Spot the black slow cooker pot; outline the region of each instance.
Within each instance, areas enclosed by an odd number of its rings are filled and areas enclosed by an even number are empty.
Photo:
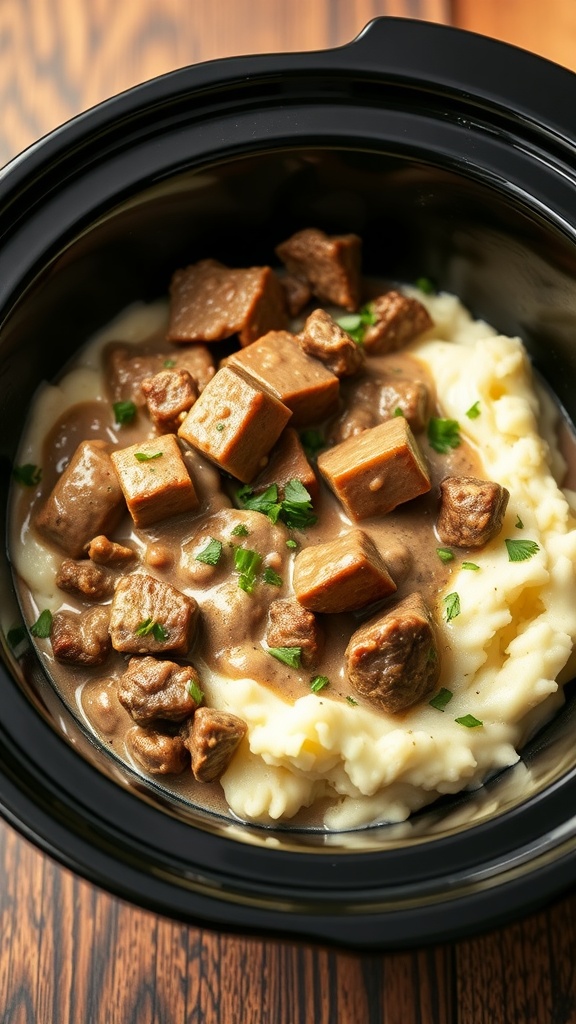
[[[522,335],[537,367],[576,419],[576,77],[534,56],[490,40],[428,23],[375,20],[352,44],[329,52],[236,58],[183,69],[125,93],[75,119],[15,159],[0,175],[0,437],[4,510],[12,462],[31,396],[41,379],[52,378],[88,335],[132,301],[165,295],[173,268],[209,255],[238,266],[269,261],[274,244],[296,229],[314,224],[330,232],[355,231],[364,238],[365,269],[402,281],[427,275],[505,333]],[[533,907],[572,882],[576,874],[576,750],[573,700],[528,746],[520,763],[476,791],[440,802],[405,823],[337,834],[260,828],[225,819],[177,802],[103,751],[56,695],[30,648],[16,661],[6,637],[21,621],[6,555],[2,561],[0,764],[0,803],[3,816],[43,849],[99,885],[157,911],[211,926],[309,936],[366,948],[451,938]]]

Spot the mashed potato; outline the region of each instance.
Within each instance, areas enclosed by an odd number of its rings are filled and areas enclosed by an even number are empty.
[[[562,704],[561,684],[571,678],[573,641],[576,636],[576,525],[568,498],[558,485],[563,461],[555,447],[551,401],[536,392],[527,357],[520,340],[499,336],[484,323],[473,322],[460,303],[452,296],[429,297],[413,292],[428,308],[437,326],[408,350],[426,364],[441,397],[442,415],[459,421],[461,433],[479,451],[486,476],[506,487],[511,495],[501,534],[473,555],[477,570],[456,567],[433,612],[439,628],[442,663],[440,686],[454,694],[442,712],[426,702],[399,716],[373,712],[368,706],[351,704],[310,693],[290,704],[253,679],[225,679],[203,667],[202,678],[209,705],[240,715],[248,723],[248,736],[221,781],[227,802],[237,817],[267,824],[291,819],[300,809],[321,801],[324,825],[330,829],[352,829],[377,821],[399,821],[440,795],[479,785],[488,775],[517,761],[520,745]],[[58,388],[47,388],[33,418],[21,456],[22,462],[38,462],[39,443],[64,403],[97,396],[100,390],[97,355],[109,336],[131,340],[142,336],[144,323],[160,324],[165,311],[158,307],[129,313],[88,348],[83,369],[74,369]],[[13,561],[41,607],[55,607],[54,556],[28,538],[13,544]],[[505,539],[535,541],[539,549],[525,561],[510,561]],[[446,594],[458,594],[460,613],[446,622]],[[481,415],[470,419],[465,413],[478,401]],[[455,720],[467,716],[481,724],[466,727]]]

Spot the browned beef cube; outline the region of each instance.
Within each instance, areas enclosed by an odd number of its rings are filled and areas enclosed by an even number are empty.
[[[137,725],[130,728],[126,734],[125,740],[128,751],[137,762],[147,773],[160,775],[171,774],[181,774],[189,764],[189,754],[181,737],[168,735],[151,728],[143,728]]]
[[[147,656],[131,658],[126,671],[120,679],[118,690],[118,699],[138,725],[147,725],[159,718],[176,722],[180,722],[194,713],[198,705],[189,688],[201,687],[198,674],[192,665],[181,666],[173,662]]]
[[[113,646],[115,650],[132,654],[162,653],[170,651],[186,653],[190,646],[197,614],[197,604],[194,599],[183,594],[171,585],[144,574],[137,573],[120,579],[115,592],[111,608],[110,631]]]
[[[141,389],[141,384],[144,379],[158,372],[161,366],[161,359],[159,355],[148,351],[139,346],[121,342],[112,342],[104,348],[103,356],[104,374],[109,394],[113,403],[127,401],[132,401],[136,405],[142,407],[145,403],[145,399]]]
[[[80,666],[94,666],[103,664],[109,655],[111,647],[109,632],[109,623],[110,617],[109,608],[99,606],[78,614],[70,611],[61,611],[54,614],[50,638],[54,655],[58,662]]]
[[[187,370],[179,369],[165,369],[154,375],[143,380],[141,386],[146,402],[150,416],[159,433],[176,433],[188,410],[192,407],[198,396],[198,389],[194,380]]]
[[[56,545],[73,558],[80,557],[95,534],[111,532],[117,525],[125,509],[123,494],[105,442],[96,440],[81,442],[68,466],[60,477],[47,500],[35,518],[35,526],[42,537]]]
[[[188,725],[184,741],[191,755],[192,763],[192,771],[197,781],[209,783],[217,781],[227,769],[237,748],[247,731],[247,724],[235,715],[205,707],[200,707]]]
[[[208,347],[201,344],[193,344],[185,345],[181,344],[170,358],[163,357],[162,368],[174,368],[188,371],[196,384],[199,393],[201,393],[215,374],[216,370],[214,359]],[[171,366],[175,362],[175,367]]]
[[[427,423],[429,403],[428,389],[423,382],[391,377],[382,380],[379,386],[379,393],[378,414],[381,421],[401,414],[408,422],[412,430],[416,432],[423,430]]]
[[[331,542],[307,547],[297,554],[294,565],[293,587],[298,601],[306,608],[314,612],[334,613],[352,611],[389,595],[396,590],[396,585],[389,572],[384,560],[369,537],[360,530],[352,530]]]
[[[136,558],[136,552],[131,548],[109,540],[105,535],[98,535],[91,540],[88,546],[87,553],[89,558],[94,562],[101,565],[109,565],[121,564]]]
[[[278,484],[279,496],[283,500],[285,486],[292,480],[299,480],[308,491],[313,501],[318,497],[318,481],[315,473],[306,456],[297,431],[290,427],[286,427],[282,433],[277,443],[270,453],[268,463],[255,479],[252,484],[253,489],[257,494],[263,492],[274,483]]]
[[[316,423],[332,413],[338,405],[339,379],[317,360],[303,352],[293,335],[285,331],[272,331],[247,348],[231,356],[227,365],[240,370],[268,389],[293,413],[292,424],[298,426]]]
[[[288,599],[279,599],[272,603],[269,610],[268,626],[265,638],[268,647],[277,648],[301,648],[301,663],[304,668],[311,668],[316,664],[322,652],[324,641],[323,632],[314,614],[309,611],[296,601]]]
[[[170,342],[203,341],[218,341],[238,333],[242,345],[248,345],[269,330],[284,328],[287,322],[284,293],[277,277],[270,267],[255,267],[244,269],[231,269],[214,260],[207,259],[177,271],[173,276],[170,289],[171,295],[170,319],[167,338]]]
[[[291,416],[290,410],[272,393],[230,365],[221,368],[192,408],[179,429],[179,436],[201,452],[222,469],[248,484],[266,463],[267,455]]]
[[[318,466],[320,471],[350,517],[357,520],[387,513],[403,502],[408,501],[430,490],[431,483],[425,462],[407,422],[403,417],[395,417],[383,423],[347,440],[318,456]]]
[[[440,483],[441,500],[437,526],[438,536],[443,543],[459,547],[480,548],[500,532],[509,499],[509,490],[494,482],[470,477],[447,477]]]
[[[276,253],[285,265],[289,273],[304,280],[310,287],[313,293],[322,300],[354,311],[358,307],[360,299],[361,238],[353,234],[329,236],[320,230],[311,228],[299,231],[276,248]]]
[[[339,378],[352,375],[359,371],[364,364],[365,358],[363,350],[334,320],[324,309],[317,309],[307,318],[302,332],[298,337],[299,344],[305,352],[321,361]]]
[[[376,317],[376,323],[367,327],[363,339],[364,348],[368,355],[398,350],[434,325],[427,310],[418,300],[407,297],[396,291],[391,291],[378,297],[370,302],[370,308]]]
[[[130,513],[136,526],[145,528],[165,519],[191,511],[198,507],[199,501],[176,437],[172,434],[165,435],[112,452],[111,458]]]
[[[358,693],[382,710],[395,714],[404,711],[423,699],[434,689],[440,675],[440,661],[437,641],[431,615],[420,595],[415,592],[385,612],[369,620],[353,633],[345,653],[348,678]]]
[[[56,585],[62,590],[72,594],[92,600],[103,601],[112,594],[114,587],[113,577],[109,572],[88,560],[78,560],[66,559],[61,563],[56,576]]]
[[[284,290],[288,311],[291,317],[296,317],[302,310],[310,300],[312,296],[311,290],[307,283],[301,279],[290,274],[285,273],[279,280]]]
[[[403,415],[414,432],[422,431],[427,423],[429,404],[428,388],[420,381],[387,375],[377,378],[362,377],[354,381],[348,381],[343,385],[342,392],[344,411],[330,428],[330,441],[337,443],[357,435],[367,429],[396,416]]]

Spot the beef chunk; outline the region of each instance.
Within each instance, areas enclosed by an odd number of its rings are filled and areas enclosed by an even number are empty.
[[[145,397],[141,388],[142,382],[167,368],[189,371],[200,393],[215,373],[214,359],[206,345],[194,344],[180,346],[172,353],[150,352],[145,346],[115,342],[106,347],[103,355],[104,373],[111,402],[132,401],[138,408],[145,405]]]
[[[357,520],[387,513],[403,502],[408,501],[430,490],[431,485],[425,462],[407,422],[403,417],[395,417],[341,443],[318,456],[318,468],[350,517]]]
[[[365,359],[363,349],[334,320],[324,309],[317,309],[307,318],[302,332],[298,337],[299,344],[305,352],[321,361],[339,378],[353,375],[363,366]]]
[[[165,369],[154,375],[143,380],[141,386],[146,402],[150,416],[159,433],[176,433],[188,410],[192,407],[198,396],[198,388],[193,378],[187,370],[181,369]]]
[[[352,530],[331,542],[308,547],[299,552],[295,559],[293,584],[296,596],[301,604],[311,611],[329,613],[352,611],[389,595],[396,590],[396,585],[389,572],[385,562],[369,537],[360,530]]]
[[[311,299],[312,295],[310,288],[306,282],[290,274],[285,274],[279,279],[285,293],[286,302],[289,314],[293,317],[297,316]]]
[[[89,558],[94,562],[101,565],[109,565],[121,564],[136,558],[136,552],[131,548],[109,540],[105,535],[98,535],[89,542],[87,553]]]
[[[189,764],[189,754],[181,737],[168,735],[151,728],[143,728],[137,725],[130,728],[126,734],[125,740],[128,751],[137,762],[147,773],[160,775],[171,774],[181,774]]]
[[[105,442],[94,440],[81,443],[35,519],[36,528],[43,538],[56,545],[73,558],[81,557],[95,533],[110,533],[117,525],[125,508],[122,491]]]
[[[371,301],[370,308],[376,317],[376,323],[367,327],[363,339],[364,348],[368,355],[395,351],[406,345],[416,337],[433,326],[433,322],[427,310],[418,300],[407,297],[396,291],[389,292]]]
[[[192,761],[192,771],[197,781],[209,783],[217,781],[227,769],[237,748],[247,731],[247,724],[235,715],[205,707],[200,707],[185,731],[184,743],[190,752]]]
[[[276,274],[268,267],[255,267],[244,269],[231,269],[214,260],[207,259],[177,271],[173,276],[170,289],[171,295],[170,319],[167,338],[172,342],[201,341],[218,341],[237,333],[242,345],[248,345],[271,329],[282,329],[287,323],[284,293]]]
[[[270,453],[269,460],[266,466],[258,475],[252,483],[252,487],[255,493],[262,493],[275,482],[278,486],[280,500],[284,498],[284,489],[290,480],[299,480],[308,491],[313,501],[318,497],[318,481],[315,473],[306,456],[297,431],[290,427],[286,427],[277,443]]]
[[[173,662],[147,656],[131,658],[126,671],[120,679],[118,690],[118,699],[137,724],[147,725],[158,718],[178,722],[193,714],[198,704],[190,694],[190,685],[199,687],[200,683],[198,675],[192,665],[181,666]]]
[[[88,560],[79,560],[66,559],[61,563],[56,576],[56,585],[62,590],[75,595],[89,599],[101,601],[112,595],[114,583],[112,575],[107,571]]]
[[[78,614],[70,611],[61,611],[54,614],[50,639],[54,655],[58,662],[80,666],[94,666],[103,664],[110,653],[111,646],[109,632],[110,613],[108,608],[99,606]]]
[[[292,412],[292,425],[297,426],[315,423],[333,412],[338,403],[339,387],[338,378],[317,360],[306,354],[299,346],[294,335],[284,331],[273,331],[261,338],[251,346],[231,356],[228,365],[249,376],[266,388]]]
[[[357,692],[382,710],[393,714],[404,711],[423,699],[434,689],[440,674],[439,651],[431,616],[420,595],[415,592],[385,612],[369,620],[353,633],[345,652],[347,675]]]
[[[301,665],[306,668],[312,668],[317,662],[322,652],[324,641],[323,632],[314,614],[309,611],[296,601],[288,599],[280,599],[273,602],[270,607],[268,624],[265,640],[269,647],[301,648]]]
[[[429,397],[427,385],[419,381],[385,375],[379,379],[361,378],[357,381],[346,382],[344,393],[344,411],[331,428],[330,437],[333,442],[338,443],[386,420],[402,415],[407,421],[414,432],[422,431],[428,422]]]
[[[196,509],[199,503],[194,486],[187,469],[178,441],[173,434],[166,434],[149,441],[145,441],[113,452],[111,457],[129,510],[136,526],[144,528],[173,516]]]
[[[111,608],[110,631],[114,650],[134,654],[161,653],[171,651],[186,653],[190,646],[197,613],[197,604],[193,598],[185,595],[169,584],[155,579],[148,575],[137,573],[120,579],[115,592]]]
[[[353,234],[329,236],[320,230],[311,228],[299,231],[278,246],[275,251],[290,273],[306,282],[316,296],[322,300],[354,311],[358,307],[360,299],[360,281],[361,239]]]
[[[494,482],[468,477],[447,477],[440,483],[441,499],[437,527],[438,536],[443,543],[459,547],[480,548],[500,532],[509,499],[509,490]]]
[[[170,363],[172,368],[188,370],[200,394],[215,374],[216,370],[213,356],[206,345],[198,344],[181,344],[170,358],[163,358],[162,368],[167,368]]]
[[[267,455],[291,416],[290,410],[274,395],[230,364],[221,368],[190,411],[179,429],[179,435],[222,469],[247,484],[266,463]]]

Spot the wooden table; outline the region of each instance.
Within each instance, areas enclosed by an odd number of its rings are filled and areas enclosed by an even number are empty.
[[[576,1021],[576,896],[568,895],[552,907],[517,924],[468,941],[395,955],[357,955],[311,945],[225,936],[167,921],[110,897],[50,861],[8,827],[0,823],[0,1021],[4,1024],[265,1024],[569,1024]],[[245,52],[323,48],[348,41],[375,15],[409,16],[457,24],[520,44],[575,67],[576,3],[567,0],[399,0],[123,0],[0,0],[0,165],[38,137],[81,110],[133,84],[190,62]]]

